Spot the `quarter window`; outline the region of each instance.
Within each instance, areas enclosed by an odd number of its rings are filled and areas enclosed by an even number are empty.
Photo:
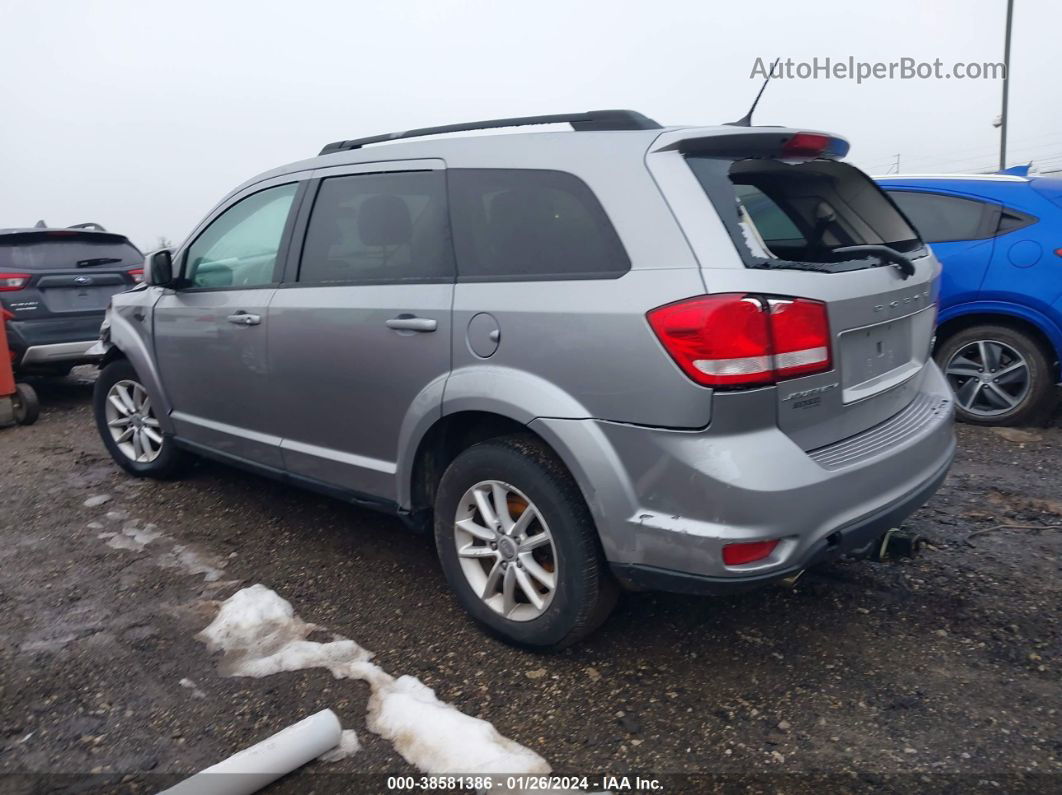
[[[890,191],[890,196],[915,226],[924,241],[931,243],[950,242],[984,238],[983,228],[986,206],[983,202],[955,197],[929,193],[909,191]]]
[[[281,240],[298,184],[293,183],[260,191],[238,202],[216,218],[188,249],[184,277],[192,287],[209,288],[230,287],[235,288],[264,286],[275,282],[274,274]]]
[[[454,244],[457,256],[459,280],[491,280],[568,279],[609,278],[621,275],[630,269],[630,262],[614,229],[597,199],[586,184],[572,174],[543,170],[452,169],[448,173]]]
[[[453,281],[454,267],[446,207],[443,171],[368,174],[334,177],[323,180],[315,201],[306,234],[298,281],[317,284],[394,283]]]

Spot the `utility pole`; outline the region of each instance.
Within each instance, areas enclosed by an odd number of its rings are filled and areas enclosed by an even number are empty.
[[[1010,61],[1011,39],[1013,7],[1013,0],[1007,0],[1007,8],[1005,32],[1004,67],[1005,72],[1003,80],[1000,148],[999,171],[1005,170],[1007,166],[1006,161],[1007,130],[1008,116],[1008,102],[1010,71]]]
[[[890,173],[900,174],[900,153],[895,154],[895,161],[890,168]]]

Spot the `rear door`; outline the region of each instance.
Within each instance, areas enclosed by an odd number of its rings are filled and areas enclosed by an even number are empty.
[[[268,311],[269,354],[273,376],[270,406],[275,432],[282,437],[283,462],[290,473],[388,502],[396,499],[395,476],[399,446],[417,424],[440,416],[443,386],[451,368],[450,335],[454,274],[442,161],[424,160],[322,169],[305,203],[304,239],[292,248],[302,252],[297,262],[294,256],[285,282],[277,292]]]
[[[926,191],[886,188],[888,194],[913,224],[924,241],[932,245],[932,249],[942,266],[941,308],[975,299],[982,285],[993,255],[1001,207],[997,203]]]
[[[919,395],[933,335],[940,266],[912,228],[872,180],[856,168],[833,159],[831,153],[787,149],[789,141],[825,141],[827,146],[847,149],[845,142],[823,135],[763,130],[675,145],[708,202],[699,202],[671,166],[658,167],[682,223],[697,251],[709,293],[745,292],[769,297],[814,299],[825,303],[829,319],[831,368],[827,371],[777,382],[777,423],[801,448],[816,449],[865,430],[900,412]],[[670,154],[665,136],[660,137],[661,154]]]
[[[161,379],[172,404],[174,423],[179,437],[224,454],[278,469],[282,468],[278,437],[269,408],[273,399],[267,345],[267,310],[278,285],[300,185],[275,181],[271,186],[251,188],[209,219],[179,256],[181,279],[178,289],[165,291],[153,310],[155,351]]]

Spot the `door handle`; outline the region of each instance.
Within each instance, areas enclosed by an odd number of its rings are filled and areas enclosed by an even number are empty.
[[[249,326],[261,324],[262,320],[260,315],[240,311],[227,316],[228,322],[239,325]]]
[[[402,331],[402,330],[418,332],[434,332],[437,328],[437,322],[435,319],[418,317],[409,315],[402,315],[389,319],[386,322],[387,327],[396,330]]]

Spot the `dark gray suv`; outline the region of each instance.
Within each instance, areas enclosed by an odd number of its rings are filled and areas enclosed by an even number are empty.
[[[780,128],[739,127],[665,128],[631,111],[605,111],[425,129],[330,144],[319,156],[265,173],[226,196],[179,249],[151,255],[144,287],[115,297],[95,353],[103,358],[94,407],[103,442],[119,464],[135,475],[170,476],[194,452],[401,516],[414,525],[433,529],[444,574],[467,612],[503,638],[537,648],[561,648],[589,632],[607,616],[619,587],[722,593],[776,581],[829,558],[866,549],[930,497],[947,472],[954,450],[951,395],[930,355],[940,266],[896,207],[861,171],[840,161],[849,145],[834,135]],[[573,131],[437,138],[436,133],[568,121]]]
[[[95,223],[68,228],[48,228],[42,222],[37,227],[24,229],[0,229],[0,305],[12,314],[7,330],[12,362],[16,372],[49,375],[63,375],[77,364],[92,361],[85,353],[97,340],[99,327],[110,297],[141,282],[144,256],[125,236],[108,232]]]

